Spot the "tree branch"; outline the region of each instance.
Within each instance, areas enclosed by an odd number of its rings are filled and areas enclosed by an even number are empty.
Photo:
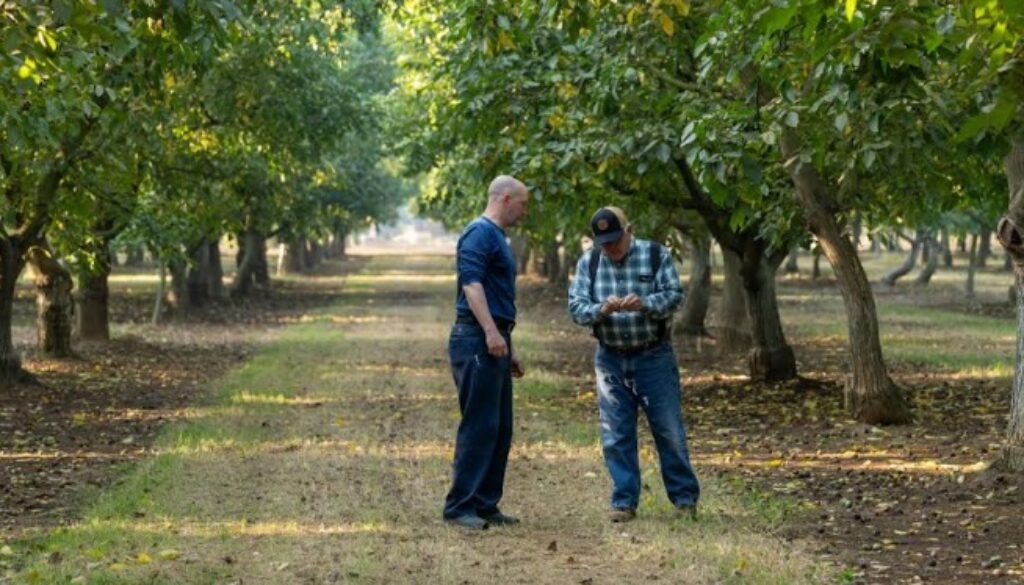
[[[736,233],[731,230],[723,221],[724,217],[721,209],[716,206],[700,184],[685,157],[674,157],[673,161],[682,178],[688,192],[694,204],[694,208],[702,217],[715,238],[721,245],[730,249],[737,250],[741,247],[741,243]]]

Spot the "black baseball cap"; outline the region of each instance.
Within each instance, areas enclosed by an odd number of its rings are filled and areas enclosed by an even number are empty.
[[[610,206],[599,209],[592,217],[590,223],[595,245],[602,245],[614,242],[621,238],[628,223],[622,210],[617,207]]]

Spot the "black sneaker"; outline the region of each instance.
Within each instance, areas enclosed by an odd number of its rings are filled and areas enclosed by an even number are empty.
[[[445,518],[444,521],[449,524],[470,530],[487,530],[489,527],[489,523],[479,516],[472,514],[466,514],[464,515],[452,518]]]
[[[520,524],[520,520],[515,517],[506,515],[500,512],[496,512],[491,514],[480,514],[480,517],[488,523],[497,526],[510,526]]]

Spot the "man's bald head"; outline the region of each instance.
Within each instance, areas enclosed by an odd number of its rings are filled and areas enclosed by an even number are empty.
[[[488,188],[488,196],[489,200],[493,200],[498,197],[507,194],[514,197],[526,195],[528,191],[525,185],[517,179],[508,175],[501,175],[492,180]]]
[[[529,190],[522,182],[511,176],[502,175],[495,178],[488,187],[488,202],[485,214],[496,222],[503,228],[515,225],[525,216],[527,210],[529,195]]]

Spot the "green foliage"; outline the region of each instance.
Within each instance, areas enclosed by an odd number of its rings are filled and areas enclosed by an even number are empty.
[[[381,95],[391,89],[391,56],[380,34],[376,2],[223,1],[12,4],[5,12],[6,23],[0,34],[5,51],[0,61],[0,118],[0,187],[8,196],[0,201],[0,217],[12,236],[48,237],[62,250],[88,265],[113,237],[145,243],[166,258],[187,253],[188,247],[208,236],[247,229],[302,232],[314,235],[331,230],[338,217],[353,217],[354,224],[389,214],[406,191],[385,166],[380,141]]]
[[[751,230],[782,248],[801,238],[802,218],[791,197],[792,187],[779,152],[783,134],[794,132],[835,195],[834,212],[846,222],[855,214],[875,227],[936,226],[967,207],[986,222],[1001,195],[998,161],[1005,149],[997,135],[1017,120],[1020,12],[1019,2],[839,2],[832,0],[787,0],[768,4],[737,1],[693,2],[563,2],[539,0],[504,7],[477,0],[435,1],[405,3],[398,28],[405,43],[402,84],[409,101],[402,146],[412,171],[434,171],[434,189],[420,200],[424,209],[456,225],[479,211],[482,186],[498,172],[513,172],[528,181],[540,202],[527,227],[536,236],[579,231],[588,212],[601,204],[620,203],[673,223],[684,209],[700,203],[680,183],[679,164],[688,163],[729,231]]]

